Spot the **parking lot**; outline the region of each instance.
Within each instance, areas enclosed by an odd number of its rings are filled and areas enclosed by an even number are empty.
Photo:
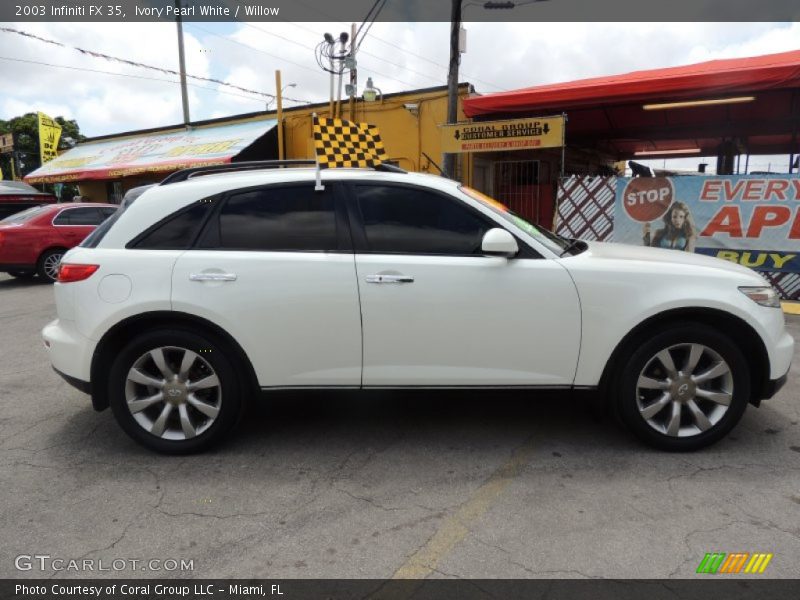
[[[633,578],[692,577],[706,552],[773,552],[765,577],[797,577],[800,556],[800,366],[796,360],[785,389],[759,409],[750,408],[733,434],[708,450],[692,454],[667,454],[644,447],[609,418],[597,422],[584,405],[514,394],[345,394],[335,397],[313,394],[286,396],[254,409],[233,438],[210,454],[167,458],[142,449],[121,432],[109,412],[94,413],[88,397],[67,385],[50,368],[39,331],[56,314],[51,286],[0,275],[0,504],[2,511],[0,577],[207,577],[334,578],[443,577],[484,578]],[[103,561],[126,560],[192,561],[192,569],[158,570],[157,566],[92,571],[17,570],[19,555],[47,555],[54,559]],[[800,339],[800,317],[787,317],[792,335]]]

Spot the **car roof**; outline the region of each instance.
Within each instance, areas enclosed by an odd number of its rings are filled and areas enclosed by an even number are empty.
[[[223,191],[254,186],[281,183],[313,182],[317,176],[317,170],[313,168],[301,168],[294,167],[282,169],[274,168],[213,173],[191,177],[187,180],[154,187],[146,191],[144,195],[151,196],[158,191],[170,188],[179,188],[185,191],[216,193]],[[459,185],[458,182],[436,175],[422,173],[378,171],[370,169],[322,169],[319,176],[323,184],[327,181],[380,182],[406,183],[428,187],[446,189]]]
[[[115,204],[88,202],[81,203],[69,202],[65,203],[45,204],[41,205],[46,211],[55,212],[66,209],[103,207],[118,208]]]
[[[21,194],[28,195],[35,195],[50,196],[52,194],[41,192],[34,187],[21,181],[0,180],[0,195],[17,195]]]

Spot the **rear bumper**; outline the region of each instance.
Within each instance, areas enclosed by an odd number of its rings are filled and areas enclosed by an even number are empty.
[[[53,370],[60,376],[68,383],[75,388],[84,393],[91,395],[92,391],[92,387],[90,382],[84,381],[68,375],[58,370],[57,368],[53,367]]]
[[[786,384],[788,373],[777,379],[768,380],[763,387],[759,396],[759,399],[770,399]]]
[[[93,341],[79,333],[73,321],[58,319],[43,327],[42,334],[47,351],[52,365],[57,372],[79,381],[91,381],[90,372],[91,360],[95,345]]]

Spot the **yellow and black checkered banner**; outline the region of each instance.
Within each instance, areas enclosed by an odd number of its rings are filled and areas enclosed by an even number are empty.
[[[341,119],[321,118],[315,116],[313,123],[313,132],[315,151],[319,168],[371,168],[380,165],[386,158],[386,153],[377,127],[363,123],[355,123]]]

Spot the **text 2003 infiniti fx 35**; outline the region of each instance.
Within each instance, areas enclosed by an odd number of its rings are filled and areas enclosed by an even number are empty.
[[[533,402],[536,389],[597,390],[608,398],[623,422],[644,441],[666,450],[694,450],[719,440],[739,421],[747,405],[772,396],[785,380],[795,344],[786,331],[776,292],[757,273],[729,262],[679,251],[567,240],[533,226],[487,197],[444,178],[384,170],[326,170],[321,178],[325,190],[316,190],[313,169],[254,169],[246,171],[183,170],[148,190],[64,257],[55,289],[58,317],[42,331],[53,366],[66,380],[90,395],[97,411],[110,406],[121,427],[137,441],[158,452],[181,453],[202,450],[223,437],[237,421],[247,399],[262,391],[291,388],[530,388]]]

